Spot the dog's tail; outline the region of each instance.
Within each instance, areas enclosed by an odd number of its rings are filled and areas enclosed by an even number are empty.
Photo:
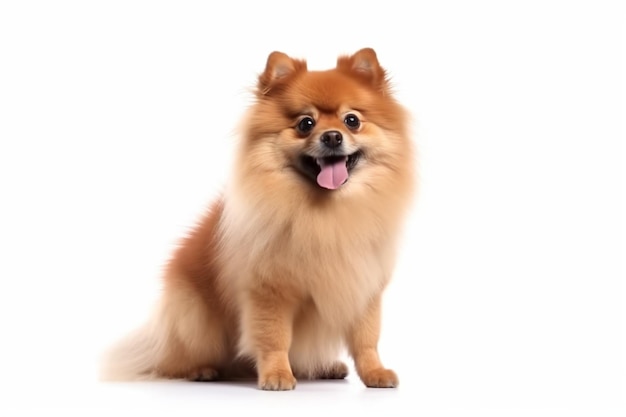
[[[105,352],[101,359],[99,376],[101,381],[136,381],[158,379],[156,371],[158,362],[161,357],[166,339],[162,329],[156,325],[155,320],[151,320],[129,334]]]

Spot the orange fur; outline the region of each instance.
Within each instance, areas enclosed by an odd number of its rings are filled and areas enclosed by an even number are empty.
[[[392,97],[387,77],[373,50],[363,49],[351,56],[339,57],[336,69],[309,72],[305,62],[276,51],[270,55],[264,72],[259,77],[255,102],[242,124],[242,140],[228,188],[170,259],[165,275],[162,299],[150,322],[110,351],[104,364],[102,378],[112,380],[152,377],[204,379],[226,378],[241,374],[256,375],[261,389],[284,390],[295,388],[297,378],[344,378],[348,369],[337,357],[346,346],[362,381],[370,387],[395,387],[399,382],[394,372],[383,367],[377,352],[382,292],[392,276],[397,239],[413,191],[413,160],[405,110]],[[317,184],[313,173],[307,177],[302,155],[315,155],[325,149],[320,143],[321,135],[329,131],[339,132],[343,141],[340,148],[347,154],[359,155],[346,183],[331,191]],[[298,124],[306,115],[316,122],[309,132],[298,131]],[[350,127],[345,121],[348,114],[359,118],[359,128]]]

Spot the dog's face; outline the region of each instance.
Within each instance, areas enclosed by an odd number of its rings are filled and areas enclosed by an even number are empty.
[[[335,69],[324,71],[308,71],[305,62],[293,59],[280,52],[273,52],[268,59],[265,71],[260,75],[257,90],[257,103],[247,122],[247,136],[251,152],[257,155],[254,160],[257,165],[263,165],[263,170],[274,170],[276,175],[291,175],[317,189],[326,191],[349,187],[351,183],[367,183],[384,174],[380,170],[393,170],[395,159],[408,149],[402,149],[405,143],[405,113],[391,96],[385,72],[380,66],[373,50],[363,49],[353,55],[339,58]]]

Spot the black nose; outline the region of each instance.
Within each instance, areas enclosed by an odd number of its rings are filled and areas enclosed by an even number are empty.
[[[335,148],[341,145],[343,139],[342,134],[338,131],[332,130],[334,131],[327,131],[322,134],[320,138],[321,142],[325,145],[330,148]]]

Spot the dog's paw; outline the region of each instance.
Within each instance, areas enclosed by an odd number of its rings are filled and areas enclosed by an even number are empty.
[[[285,370],[279,371],[269,372],[259,376],[258,383],[258,387],[263,390],[280,391],[293,390],[296,385],[296,379],[291,372],[292,371]]]
[[[398,386],[399,382],[398,378],[394,371],[387,369],[381,368],[377,368],[361,374],[361,378],[363,382],[367,387],[376,388],[394,388]]]
[[[319,374],[318,379],[342,379],[346,378],[349,372],[348,366],[344,363],[340,361],[336,361],[332,365],[325,369]]]
[[[209,367],[202,367],[204,368],[199,368],[193,371],[188,374],[187,379],[193,381],[212,381],[217,379],[218,375],[218,371],[213,368]]]

